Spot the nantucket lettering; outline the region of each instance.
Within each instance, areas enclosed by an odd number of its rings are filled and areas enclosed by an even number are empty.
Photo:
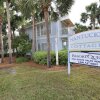
[[[100,51],[100,30],[95,30],[93,31],[89,31],[80,33],[75,35],[71,37],[69,37],[69,50],[72,51]]]

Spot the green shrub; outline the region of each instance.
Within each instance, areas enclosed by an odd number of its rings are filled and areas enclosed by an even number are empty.
[[[35,63],[46,65],[47,63],[47,52],[43,51],[38,51],[33,54],[33,58],[34,62],[37,62]],[[59,51],[59,64],[62,65],[66,65],[67,63],[67,57],[68,59],[67,54],[67,50],[64,49],[64,50]],[[56,61],[55,52],[51,52],[51,65],[55,65],[56,63]]]
[[[47,63],[47,52],[43,51],[38,51],[33,54],[33,58],[34,62],[37,62],[35,63],[46,65]],[[55,65],[55,61],[56,63],[55,58],[55,53],[53,52],[49,53],[51,54],[51,65]]]
[[[59,64],[62,65],[66,65],[67,63],[68,56],[67,51],[68,50],[63,50],[59,51],[59,55],[58,53],[59,57]]]
[[[24,57],[19,57],[17,58],[16,59],[16,63],[20,63],[29,61],[29,59]]]

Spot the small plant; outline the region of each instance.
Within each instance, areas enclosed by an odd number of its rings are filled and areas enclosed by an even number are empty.
[[[29,59],[24,57],[19,57],[17,58],[16,59],[16,63],[20,63],[29,61]]]

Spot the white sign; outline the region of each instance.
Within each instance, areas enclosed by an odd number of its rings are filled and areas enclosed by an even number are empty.
[[[79,33],[70,37],[69,38],[69,51],[100,51],[100,30],[91,30],[93,31],[88,31]]]
[[[70,62],[76,63],[89,65],[96,66],[100,66],[100,55],[99,54],[95,54],[94,52],[94,54],[90,53],[76,52],[70,52]]]

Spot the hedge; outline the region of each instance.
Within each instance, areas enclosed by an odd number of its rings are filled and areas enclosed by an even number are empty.
[[[16,59],[16,63],[20,63],[29,61],[29,59],[24,57],[19,57],[17,58]]]
[[[47,63],[47,52],[43,51],[38,51],[33,54],[33,58],[34,62],[37,62],[35,63],[46,65]],[[55,57],[55,53],[53,52],[49,53],[51,54],[51,65],[55,65],[56,62]]]
[[[35,63],[46,65],[47,63],[47,52],[43,51],[38,51],[33,54],[33,58],[34,62],[37,62]],[[59,51],[59,55],[58,53],[59,57],[59,64],[62,65],[66,65],[67,63],[67,50],[63,50]],[[51,65],[55,65],[56,63],[56,59],[55,52],[52,51],[50,54],[51,54]]]
[[[59,64],[62,65],[66,65],[67,63],[68,55],[67,54],[67,50],[63,50],[59,51],[59,55],[58,53],[59,57]]]

